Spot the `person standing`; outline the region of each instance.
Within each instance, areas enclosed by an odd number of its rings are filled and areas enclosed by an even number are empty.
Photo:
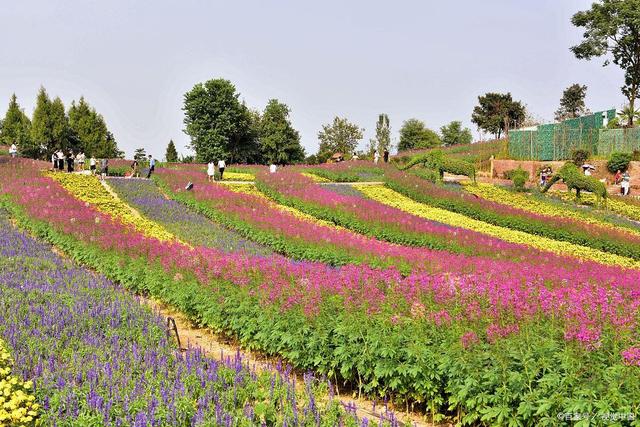
[[[57,168],[57,152],[53,152],[51,157],[52,169],[55,172]]]
[[[629,195],[630,191],[630,176],[628,172],[626,170],[622,176],[622,180],[621,187],[623,191],[623,195],[625,196]]]
[[[620,170],[618,169],[614,177],[614,184],[616,185],[620,184],[620,182],[622,178],[622,174]]]
[[[225,161],[221,159],[221,160],[218,161],[218,168],[220,176],[220,179],[222,182],[223,178],[223,174],[226,167],[226,165]]]
[[[103,180],[103,182],[108,175],[108,159],[104,158],[100,160],[101,169],[101,180]]]
[[[92,175],[95,175],[96,167],[96,160],[94,156],[91,156],[90,161],[90,170]]]
[[[269,167],[270,174],[271,173],[276,173],[277,169],[277,165],[276,167],[275,163],[271,163]]]
[[[67,171],[68,173],[72,173],[74,170],[74,163],[75,157],[73,151],[71,151],[70,150],[69,155],[67,158]]]
[[[85,155],[82,151],[77,155],[76,160],[78,164],[78,167],[81,172],[85,170]]]
[[[9,153],[12,158],[15,158],[17,155],[17,147],[15,143],[12,143],[11,147],[10,145]]]
[[[389,159],[389,153],[388,149],[385,149],[383,155],[383,157],[384,163],[388,163]]]
[[[131,177],[139,177],[139,164],[137,160],[135,158],[131,166]]]
[[[215,164],[213,160],[212,160],[208,162],[207,167],[207,173],[208,181],[211,182],[215,181]]]
[[[148,170],[147,178],[150,178],[155,169],[155,160],[152,155],[150,155],[148,156],[149,160],[149,172]]]
[[[374,164],[378,164],[380,156],[377,150],[374,150],[373,156],[374,162]]]
[[[65,158],[64,152],[60,149],[58,152],[58,167],[59,171],[64,172]]]

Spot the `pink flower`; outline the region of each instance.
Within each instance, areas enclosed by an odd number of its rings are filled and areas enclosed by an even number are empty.
[[[629,366],[636,366],[640,367],[640,346],[635,346],[627,349],[621,352],[622,357],[625,364]]]

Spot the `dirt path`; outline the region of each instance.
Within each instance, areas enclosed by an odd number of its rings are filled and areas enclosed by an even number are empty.
[[[240,349],[238,345],[227,338],[219,336],[208,329],[196,326],[185,316],[180,312],[158,300],[138,296],[141,302],[165,318],[172,317],[175,321],[182,348],[196,346],[202,348],[209,357],[218,360],[235,356],[238,352],[248,364],[258,370],[270,370],[273,365],[277,363],[278,359],[267,357],[261,354]],[[374,402],[363,398],[349,397],[339,394],[340,390],[336,390],[335,399],[339,399],[344,406],[355,407],[356,413],[360,419],[366,417],[372,422],[377,422],[384,413],[384,405],[374,406]],[[393,414],[404,426],[432,427],[437,425],[425,421],[422,415],[398,411]],[[297,371],[297,385],[302,388],[304,384],[303,374]],[[439,424],[440,427],[446,424]]]

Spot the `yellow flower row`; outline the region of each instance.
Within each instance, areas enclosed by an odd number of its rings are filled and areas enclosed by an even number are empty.
[[[263,199],[269,203],[270,207],[289,213],[300,219],[324,226],[340,229],[342,228],[332,223],[322,220],[291,207],[278,204],[273,201],[257,189],[256,185],[240,184],[226,184],[226,187],[235,192],[237,192],[257,196]]]
[[[243,172],[237,172],[225,171],[223,178],[224,181],[254,181],[256,177],[252,174]]]
[[[634,234],[640,235],[640,231],[620,227],[602,220],[590,216],[582,212],[569,209],[564,209],[547,201],[537,199],[523,193],[515,193],[490,184],[479,183],[475,186],[470,182],[463,182],[466,191],[484,199],[515,207],[535,213],[550,216],[574,219],[584,223],[593,224]]]
[[[100,211],[117,219],[126,224],[132,225],[141,233],[149,237],[164,241],[177,240],[175,236],[160,225],[142,216],[135,210],[118,198],[113,191],[102,185],[98,178],[94,176],[75,174],[68,174],[50,173],[47,175],[57,181],[68,191],[75,197],[94,206]]]
[[[606,209],[608,210],[636,221],[640,221],[640,207],[626,202],[622,200],[618,197],[614,196],[615,197],[609,197],[606,201]],[[575,202],[575,195],[565,192],[553,191],[555,192],[550,192],[550,194],[563,200]],[[595,195],[588,193],[581,193],[581,199],[583,203],[595,206],[597,205],[597,201]]]
[[[32,393],[33,385],[31,381],[22,382],[16,377],[11,375],[13,360],[10,355],[3,340],[0,338],[0,426],[24,426],[33,425],[38,417],[40,406],[35,402],[35,398]]]
[[[301,172],[301,176],[302,175],[313,180],[314,182],[323,183],[328,182],[332,182],[328,179],[315,174],[307,172]]]
[[[456,213],[417,202],[382,185],[355,185],[355,187],[368,197],[379,202],[427,219],[454,226],[468,229],[492,236],[505,241],[526,245],[542,250],[564,255],[569,255],[598,262],[605,264],[616,265],[633,268],[640,268],[640,262],[629,258],[566,242],[560,241],[490,224]]]

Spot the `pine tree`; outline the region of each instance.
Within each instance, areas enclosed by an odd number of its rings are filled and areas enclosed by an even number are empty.
[[[31,146],[29,157],[39,158],[46,152],[47,148],[51,146],[54,141],[51,118],[51,101],[44,87],[40,87],[36,102],[36,106],[34,110],[30,132]],[[53,149],[61,148],[60,146]]]
[[[84,151],[86,155],[92,155],[101,158],[107,158],[120,157],[121,153],[118,149],[117,144],[113,135],[108,129],[105,121],[102,115],[89,105],[82,96],[77,103],[74,100],[69,110],[69,122],[71,130],[79,142],[79,149]]]
[[[144,161],[147,157],[147,155],[145,149],[141,147],[142,148],[137,148],[134,153],[134,160],[136,160],[139,162]]]
[[[390,133],[390,124],[388,115],[383,113],[379,115],[378,120],[376,124],[376,134],[375,138],[370,140],[369,148],[368,149],[369,155],[373,155],[374,150],[378,150],[378,153],[382,153],[386,150],[390,150],[391,146]]]
[[[165,157],[167,162],[178,162],[178,154],[174,143],[171,139],[167,147]]]
[[[2,129],[0,133],[0,143],[7,145],[15,143],[18,147],[23,156],[31,157],[34,151],[30,141],[30,130],[31,122],[19,105],[15,94],[13,94],[10,100],[8,109],[2,122]]]
[[[57,148],[61,148],[65,151],[78,149],[78,147],[70,147],[69,140],[70,131],[68,118],[66,114],[64,105],[62,101],[59,97],[56,97],[50,105],[49,115],[50,123],[50,129],[51,139],[46,147],[46,152],[49,154],[53,153]]]

